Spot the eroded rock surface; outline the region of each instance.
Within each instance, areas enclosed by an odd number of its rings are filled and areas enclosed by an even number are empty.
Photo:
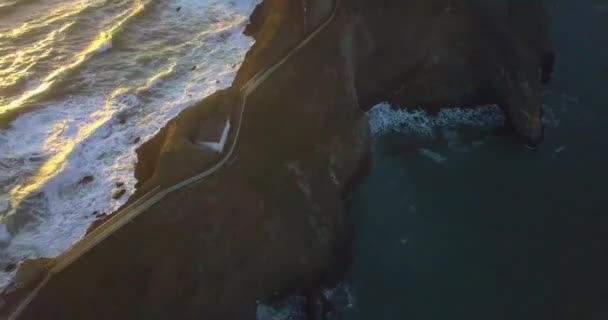
[[[127,205],[158,187],[168,188],[215,165],[228,154],[201,148],[199,138],[218,135],[208,127],[222,127],[226,118],[233,124],[227,144],[237,143],[226,165],[205,180],[173,192],[54,276],[39,290],[18,319],[255,319],[256,302],[295,292],[314,292],[321,285],[331,283],[349,264],[351,230],[344,207],[346,197],[368,166],[371,138],[364,110],[378,102],[388,100],[397,105],[416,105],[427,108],[497,102],[505,109],[516,132],[533,144],[542,138],[540,99],[551,50],[546,33],[547,24],[540,1],[358,0],[342,0],[332,21],[277,69],[248,96],[239,133],[236,137],[245,84],[262,70],[270,68],[332,16],[333,2],[328,0],[265,0],[255,11],[246,32],[257,39],[231,88],[218,92],[180,114],[138,150],[137,191]],[[9,315],[52,266],[61,263],[62,257],[45,262],[32,277],[20,277],[4,295],[3,317]]]

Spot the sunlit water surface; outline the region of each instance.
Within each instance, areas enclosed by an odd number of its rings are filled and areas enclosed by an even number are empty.
[[[180,112],[218,89],[229,86],[253,40],[241,34],[258,0],[181,0],[175,1],[121,0],[0,0],[0,151],[0,270],[24,258],[56,256],[81,237],[98,212],[112,212],[133,192],[134,180],[135,149],[153,135],[169,120]],[[5,285],[13,273],[0,271],[0,286]],[[128,192],[118,200],[112,199],[113,193],[124,188]]]

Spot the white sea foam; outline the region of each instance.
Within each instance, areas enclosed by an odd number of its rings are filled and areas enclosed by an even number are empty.
[[[273,305],[258,303],[256,313],[257,320],[289,320],[308,319],[309,317],[306,313],[307,298],[302,296],[295,295],[287,298]],[[356,302],[350,285],[345,283],[341,283],[334,288],[324,289],[323,293],[325,297],[334,307],[333,311],[339,314],[355,307]]]
[[[402,132],[426,136],[430,136],[434,135],[437,129],[456,128],[465,126],[470,127],[477,127],[488,128],[497,127],[503,125],[505,121],[504,114],[497,105],[480,106],[475,108],[447,108],[443,109],[436,115],[430,115],[425,111],[418,109],[405,109],[393,108],[389,103],[380,103],[368,111],[369,121],[372,133],[376,136],[380,136],[389,132]],[[544,106],[545,113],[543,117],[543,123],[548,127],[556,127],[560,125],[559,111],[556,107],[550,106]]]
[[[135,189],[134,167],[136,162],[135,149],[154,134],[181,111],[219,89],[228,87],[233,80],[246,52],[253,43],[253,39],[243,36],[242,32],[248,17],[258,1],[252,0],[218,2],[200,1],[182,1],[177,4],[183,6],[181,12],[203,11],[220,4],[225,12],[216,24],[208,26],[213,29],[207,38],[183,46],[146,78],[136,81],[126,81],[123,86],[109,92],[87,93],[54,100],[42,108],[18,117],[10,129],[0,131],[0,169],[0,185],[10,197],[2,211],[14,210],[16,215],[33,216],[28,224],[12,228],[8,246],[0,249],[0,267],[24,258],[56,256],[79,239],[94,218],[93,212],[111,212],[123,203]],[[104,77],[94,64],[82,71],[82,78],[93,86]],[[127,195],[119,200],[112,200],[116,182],[124,182]],[[12,274],[0,273],[0,287],[6,286]],[[78,183],[86,176],[93,176],[93,181],[86,183]],[[160,50],[141,54],[161,55]],[[108,66],[115,58],[108,52]],[[191,22],[192,26],[201,27],[196,20]],[[197,70],[191,70],[192,65],[198,65]]]
[[[434,134],[435,130],[439,128],[465,126],[488,127],[498,126],[504,124],[504,116],[500,109],[496,106],[482,106],[472,109],[453,108],[443,109],[436,115],[432,116],[424,111],[417,109],[400,109],[392,108],[388,103],[381,103],[372,108],[368,113],[372,133],[377,136],[393,131],[411,133],[421,135],[430,136]]]
[[[112,40],[113,39],[109,38],[108,39],[102,42],[92,53],[94,53],[96,54],[105,52],[111,49],[113,45],[112,44]]]
[[[258,304],[256,312],[256,316],[257,320],[287,320],[294,319],[294,315],[299,311],[294,306],[290,304],[286,304],[279,306],[274,306],[263,304]],[[300,319],[304,318],[302,316]]]
[[[323,292],[326,298],[340,309],[340,308],[344,308],[349,309],[354,308],[356,304],[356,300],[351,285],[345,282],[338,284],[335,288],[325,289]]]

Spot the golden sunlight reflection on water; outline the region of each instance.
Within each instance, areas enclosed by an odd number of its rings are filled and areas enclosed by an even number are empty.
[[[34,175],[25,183],[15,186],[10,192],[11,211],[6,216],[14,214],[22,201],[29,195],[37,190],[58,173],[62,171],[67,159],[77,146],[90,136],[103,125],[111,120],[116,111],[113,105],[114,98],[128,90],[124,88],[117,88],[106,101],[104,109],[91,114],[90,121],[81,126],[73,139],[62,142],[62,146],[60,150],[44,163]],[[44,144],[53,144],[53,140],[57,139],[57,135],[51,135]],[[58,128],[59,132],[62,129]]]
[[[120,14],[115,19],[116,22],[106,29],[100,32],[94,40],[83,50],[75,55],[74,60],[68,64],[59,67],[46,76],[37,87],[24,93],[14,100],[0,107],[0,117],[7,112],[21,108],[34,98],[49,90],[67,73],[76,69],[96,53],[108,49],[112,44],[112,38],[122,27],[129,19],[139,14],[145,9],[147,2],[137,1],[133,6]],[[15,79],[5,78],[0,70],[0,88],[10,85],[10,81],[16,81]],[[13,74],[12,78],[18,77],[27,72],[27,68],[17,72],[13,67],[9,71]],[[28,53],[27,50],[16,54],[16,58],[22,57]],[[28,28],[22,27],[15,30],[22,30],[18,32],[27,32]],[[32,57],[28,60],[34,61],[42,57]],[[36,52],[37,50],[33,49],[28,52]],[[0,65],[2,65],[3,60],[0,60]],[[68,28],[70,24],[63,27]],[[4,36],[0,34],[0,39]],[[57,20],[53,17],[52,21]]]

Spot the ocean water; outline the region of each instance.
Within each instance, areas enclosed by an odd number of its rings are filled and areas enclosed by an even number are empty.
[[[55,256],[79,239],[93,220],[96,212],[111,212],[123,203],[133,191],[135,183],[133,172],[136,160],[135,149],[153,135],[168,121],[184,109],[220,88],[229,86],[253,40],[241,34],[258,0],[159,0],[0,0],[0,270],[24,258]],[[0,271],[0,287],[6,285],[13,273]],[[118,200],[112,199],[112,194],[123,188],[127,193]]]
[[[554,79],[545,92],[546,139],[538,151],[529,151],[499,129],[505,119],[496,106],[484,106],[473,110],[446,109],[434,117],[412,107],[406,110],[397,110],[382,102],[367,113],[374,136],[373,163],[370,174],[358,188],[352,199],[350,214],[355,227],[354,262],[348,278],[336,289],[339,299],[328,296],[336,305],[329,320],[455,320],[571,319],[608,320],[608,165],[608,0],[547,0],[554,25],[553,36],[557,57]],[[261,308],[264,320],[298,319],[301,302],[296,297],[272,307]]]
[[[490,106],[467,114],[450,111],[434,119],[417,112],[395,112],[383,104],[370,112],[370,120],[376,132],[373,169],[354,197],[351,213],[355,225],[354,266],[347,282],[356,302],[354,307],[338,314],[336,319],[360,320],[517,319],[608,319],[608,209],[605,202],[608,191],[608,38],[608,0],[549,0],[557,58],[554,80],[546,90],[545,103],[548,111],[545,143],[536,151],[526,150],[510,138],[496,133],[492,128],[502,121]]]
[[[350,214],[355,224],[354,265],[351,273],[341,285],[324,293],[337,306],[330,319],[608,319],[607,276],[608,211],[604,205],[608,187],[607,154],[608,102],[608,0],[550,0],[558,58],[555,80],[546,93],[546,143],[534,153],[497,131],[505,119],[495,105],[471,109],[447,109],[432,117],[412,106],[399,112],[383,102],[367,113],[375,138],[372,171],[354,195]],[[258,0],[80,0],[0,0],[0,286],[5,286],[13,274],[1,270],[20,259],[57,255],[80,238],[96,212],[111,212],[127,199],[134,187],[135,149],[179,112],[218,89],[229,86],[253,41],[241,32]],[[302,298],[294,297],[276,306],[259,305],[259,320],[301,319]],[[117,201],[111,196],[123,187],[127,193]]]

